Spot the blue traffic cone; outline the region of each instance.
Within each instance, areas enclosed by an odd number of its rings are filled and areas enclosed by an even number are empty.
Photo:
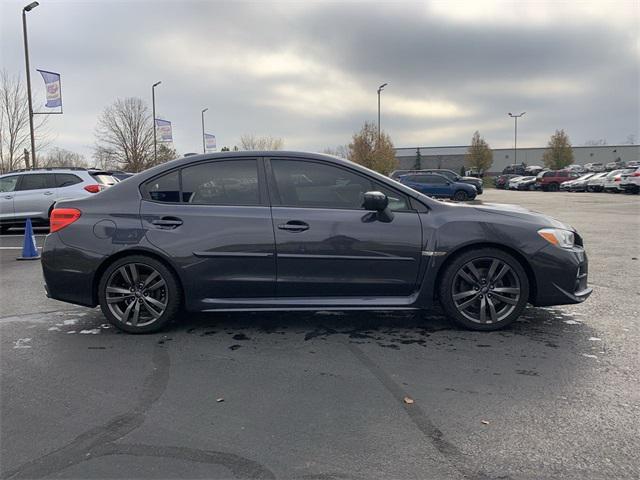
[[[35,260],[40,259],[32,226],[31,220],[27,218],[25,226],[24,238],[23,243],[22,256],[17,258],[17,260]]]

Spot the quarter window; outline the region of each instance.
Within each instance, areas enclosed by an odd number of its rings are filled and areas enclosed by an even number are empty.
[[[234,160],[211,162],[187,167],[182,170],[182,198],[183,202],[195,204],[224,205],[260,205],[257,160]]]
[[[14,192],[19,177],[18,175],[14,175],[14,176],[5,177],[0,179],[0,192]]]
[[[56,173],[55,176],[55,187],[58,188],[66,187],[83,182],[78,176],[72,174]]]

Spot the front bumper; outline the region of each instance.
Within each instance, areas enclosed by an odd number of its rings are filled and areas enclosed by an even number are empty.
[[[583,248],[577,246],[571,249],[563,249],[548,244],[531,258],[531,265],[534,271],[535,281],[535,288],[529,303],[535,306],[546,306],[581,303],[591,295],[593,289],[588,286],[588,259]]]

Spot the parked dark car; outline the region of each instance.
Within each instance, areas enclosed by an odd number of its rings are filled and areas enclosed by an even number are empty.
[[[494,183],[496,188],[501,189],[508,189],[509,185],[509,181],[513,178],[517,177],[522,175],[510,174],[503,174],[495,178]]]
[[[451,181],[465,183],[472,185],[476,188],[477,195],[483,194],[483,181],[481,178],[468,176],[461,176],[451,170],[445,169],[422,169],[420,170],[396,170],[390,174],[390,178],[397,180],[402,176],[409,174],[420,173],[434,173],[442,175]]]
[[[177,318],[179,311],[254,310],[412,310],[429,308],[437,301],[452,320],[464,327],[479,330],[495,330],[514,322],[528,302],[537,306],[579,303],[592,293],[587,284],[587,260],[580,236],[572,228],[546,216],[515,207],[450,204],[434,200],[406,186],[349,161],[318,154],[279,151],[275,152],[225,152],[183,158],[152,168],[87,199],[60,202],[52,212],[52,228],[43,245],[42,264],[48,297],[93,308],[99,304],[108,320],[117,327],[131,333],[155,332]]]
[[[473,200],[477,194],[475,187],[466,183],[452,181],[443,175],[435,173],[424,173],[420,172],[400,176],[398,180],[399,182],[428,196],[436,198],[447,198],[452,200],[461,201]]]
[[[503,175],[509,174],[513,174],[521,176],[526,176],[528,172],[526,170],[527,167],[526,164],[513,164],[505,167],[502,172]]]
[[[567,170],[547,170],[549,171],[544,171],[538,174],[536,181],[537,188],[545,191],[558,192],[561,184],[566,181],[578,178],[580,175],[579,173]]]

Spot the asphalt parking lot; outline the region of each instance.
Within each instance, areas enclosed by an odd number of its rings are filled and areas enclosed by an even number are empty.
[[[485,191],[482,202],[513,203],[544,212],[576,227],[583,237],[590,261],[591,298],[582,305],[529,309],[515,326],[502,332],[484,333],[456,330],[436,311],[425,314],[359,313],[355,314],[299,313],[185,315],[182,322],[165,333],[142,336],[123,335],[108,326],[100,312],[45,299],[39,262],[16,262],[21,236],[0,236],[1,472],[2,478],[170,478],[441,479],[640,478],[640,420],[640,259],[640,195]]]

